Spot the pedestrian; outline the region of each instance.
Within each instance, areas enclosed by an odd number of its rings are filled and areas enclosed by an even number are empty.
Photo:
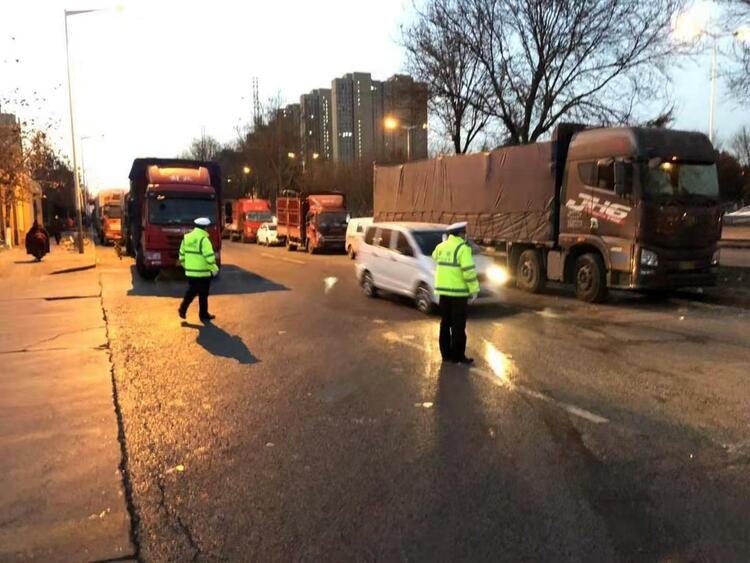
[[[435,247],[432,257],[436,263],[435,292],[439,297],[441,317],[439,344],[443,362],[451,362],[465,364],[471,364],[474,360],[466,356],[466,326],[468,303],[476,298],[480,290],[471,247],[466,241],[467,222],[460,222],[449,225],[447,238]]]
[[[48,230],[49,234],[55,239],[57,245],[59,245],[61,238],[61,223],[59,217],[55,216],[55,218],[50,222]]]
[[[32,226],[27,233],[25,239],[25,245],[27,254],[33,255],[37,261],[40,261],[43,256],[50,252],[49,236],[45,228],[38,223],[35,219]]]
[[[203,217],[195,219],[195,228],[190,232],[184,235],[179,251],[179,261],[185,272],[188,282],[188,287],[183,300],[178,310],[180,318],[185,319],[188,308],[197,294],[199,300],[199,317],[202,322],[208,322],[216,317],[208,312],[208,301],[211,279],[218,274],[219,270],[212,245],[205,227],[209,226],[211,222],[209,218]]]

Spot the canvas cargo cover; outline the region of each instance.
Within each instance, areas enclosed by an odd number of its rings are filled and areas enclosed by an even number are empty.
[[[446,223],[468,220],[468,233],[471,238],[486,244],[508,241],[530,241],[548,243],[553,241],[556,207],[555,179],[552,169],[552,143],[546,142],[506,148],[483,153],[439,157],[435,159],[390,166],[376,166],[374,170],[374,221],[412,221]]]

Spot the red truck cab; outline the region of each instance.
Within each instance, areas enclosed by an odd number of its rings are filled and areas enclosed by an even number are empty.
[[[126,222],[127,228],[127,247],[135,257],[138,272],[144,279],[154,279],[161,269],[179,266],[178,254],[181,242],[185,234],[194,228],[194,220],[199,217],[207,217],[213,222],[207,229],[219,263],[221,254],[220,220],[221,192],[219,169],[217,164],[191,161],[152,159],[136,159],[131,170],[131,189],[128,199]]]
[[[242,198],[235,201],[232,210],[232,221],[229,226],[230,236],[230,240],[240,240],[244,243],[249,242],[257,242],[257,233],[260,226],[264,223],[273,221],[273,216],[271,208],[271,203],[269,200],[252,198]]]
[[[311,253],[323,250],[344,251],[347,222],[347,214],[344,194],[337,192],[316,193],[304,195],[290,190],[277,199],[277,236],[285,239],[287,248],[292,251],[301,246]]]

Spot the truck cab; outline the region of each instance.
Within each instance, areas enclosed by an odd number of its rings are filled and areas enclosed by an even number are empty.
[[[718,243],[721,236],[721,209],[714,149],[704,134],[643,128],[608,128],[581,131],[573,136],[568,150],[560,198],[559,251],[547,254],[547,273],[549,278],[575,283],[578,296],[586,300],[596,301],[603,297],[607,287],[642,290],[715,285],[719,260]]]

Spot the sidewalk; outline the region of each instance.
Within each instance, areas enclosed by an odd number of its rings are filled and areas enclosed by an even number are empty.
[[[41,263],[34,263],[19,249],[0,252],[0,409],[0,560],[86,561],[133,557],[135,550],[130,540],[130,524],[120,467],[122,457],[113,397],[108,339],[101,306],[99,280],[94,264],[94,248],[82,255],[54,246]]]

